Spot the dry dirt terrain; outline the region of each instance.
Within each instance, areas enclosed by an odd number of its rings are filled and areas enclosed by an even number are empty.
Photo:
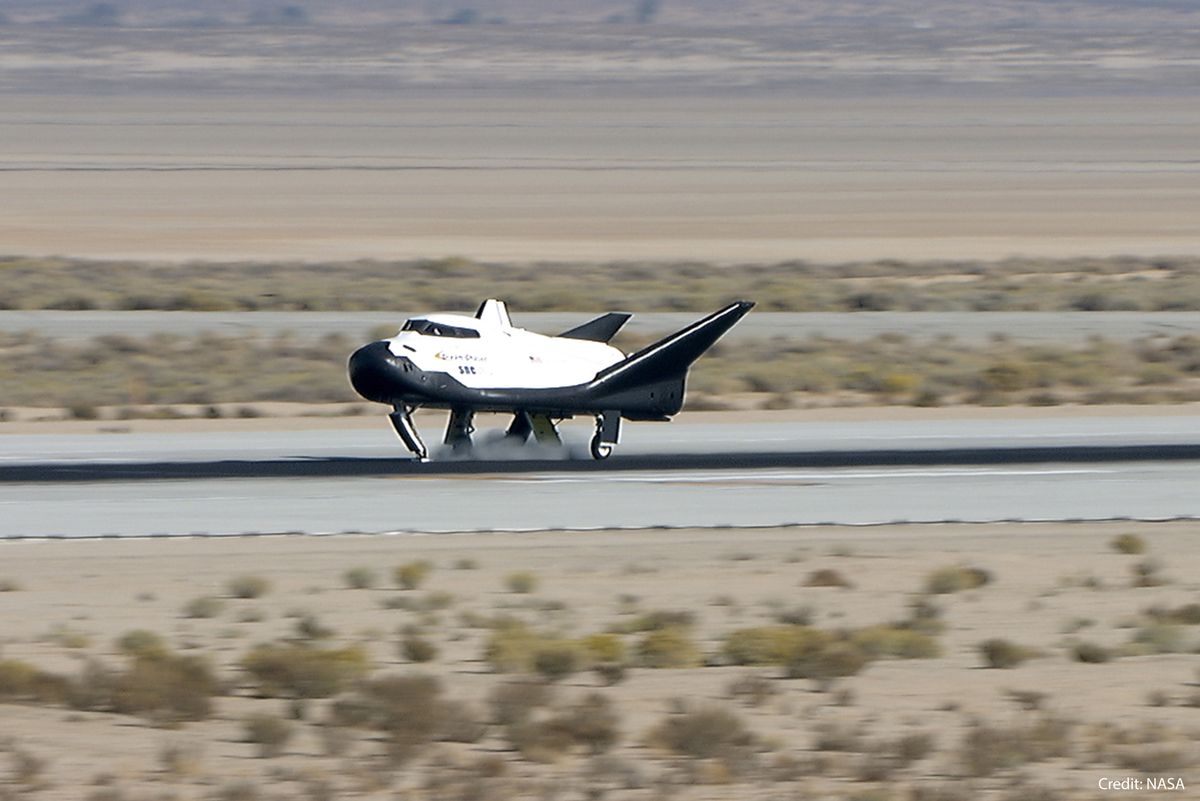
[[[0,678],[4,797],[40,799],[410,798],[847,799],[1110,798],[1097,784],[1104,778],[1181,779],[1187,789],[1164,797],[1190,797],[1197,775],[1196,576],[1200,574],[1196,523],[1058,524],[395,537],[261,538],[7,543],[0,546],[3,632]],[[750,629],[769,640],[816,630],[873,656],[856,675],[822,681],[810,662],[779,664],[733,632]],[[205,712],[141,697],[141,706],[110,691],[134,670],[147,687],[165,679],[149,667],[192,658],[208,663],[218,682]],[[294,663],[337,652],[371,679],[320,689],[320,683],[267,685],[249,655],[264,642],[286,649]],[[65,701],[42,686],[13,695],[15,663],[73,682]],[[246,720],[259,713],[291,736],[249,735]],[[363,696],[411,724],[373,722]],[[379,678],[435,676],[440,693],[416,680],[380,682]],[[979,645],[993,638],[1007,641],[992,652],[992,668]],[[515,723],[512,702],[531,717]],[[541,656],[522,669],[529,648]]]

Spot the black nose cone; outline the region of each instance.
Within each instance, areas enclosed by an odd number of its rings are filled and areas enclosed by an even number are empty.
[[[397,390],[395,374],[396,370],[395,360],[386,341],[377,341],[360,348],[350,356],[348,368],[350,382],[357,393],[369,400],[382,403],[388,403]]]

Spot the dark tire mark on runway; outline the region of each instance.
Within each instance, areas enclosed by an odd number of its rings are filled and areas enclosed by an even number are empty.
[[[986,465],[1200,460],[1200,443],[1159,445],[845,450],[642,455],[618,455],[601,463],[587,460],[523,460],[501,461],[450,460],[421,463],[402,458],[307,458],[302,456],[286,459],[120,463],[67,462],[0,465],[0,482],[48,483],[162,480],[455,476],[545,473],[604,473],[638,471],[743,470],[794,468],[829,468]]]

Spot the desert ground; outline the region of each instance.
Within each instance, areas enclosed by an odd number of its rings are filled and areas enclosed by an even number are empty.
[[[1187,789],[1166,796],[1187,798],[1196,784],[1197,631],[1195,523],[1094,523],[468,535],[18,542],[0,545],[4,639],[0,662],[6,798],[405,798],[854,799],[1105,798],[1101,778],[1179,778]],[[385,700],[418,726],[377,726],[348,716],[360,692],[349,679],[335,689],[269,687],[257,679],[246,656],[264,642],[305,655],[360,648],[368,684],[384,676],[433,676],[441,694],[399,681]],[[210,710],[193,715],[156,706],[114,713],[96,687],[134,666],[191,657],[206,661],[217,678]],[[786,677],[789,668],[735,647],[736,631],[814,631],[852,639],[875,655],[858,673],[829,681]],[[14,687],[15,663],[74,681],[72,700],[25,698]],[[247,719],[262,715],[288,732],[281,740],[249,733]],[[508,689],[531,717],[520,726],[496,699]],[[999,667],[988,667],[980,643],[1006,640]],[[574,654],[520,667],[527,651]],[[437,716],[413,696],[452,702]],[[429,650],[405,651],[415,639]]]
[[[260,98],[6,98],[0,114],[0,187],[13,203],[0,220],[0,252],[147,259],[307,259],[467,257],[489,260],[578,261],[697,259],[733,263],[802,259],[835,262],[859,259],[996,259],[1010,256],[1175,255],[1200,251],[1200,191],[1196,180],[1200,119],[1196,104],[1175,99],[900,99],[728,98],[412,99],[322,102]]]

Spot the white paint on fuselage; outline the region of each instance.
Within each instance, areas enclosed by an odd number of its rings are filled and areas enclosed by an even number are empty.
[[[605,343],[548,336],[467,316],[450,314],[432,314],[413,319],[478,331],[479,337],[466,338],[421,334],[414,331],[402,331],[387,341],[393,355],[406,357],[419,369],[430,372],[446,372],[467,387],[539,389],[572,386],[588,382],[601,370],[623,360],[624,353]]]

